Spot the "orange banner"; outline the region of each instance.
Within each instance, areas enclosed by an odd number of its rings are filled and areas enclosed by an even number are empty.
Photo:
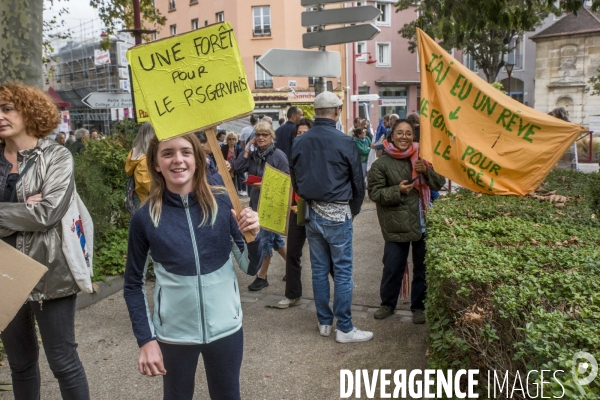
[[[563,121],[528,107],[496,89],[460,63],[421,30],[417,28],[421,80],[420,127],[420,156],[432,163],[437,172],[471,190],[491,194],[507,195],[511,194],[524,195],[536,189],[569,147],[584,129],[579,125]]]

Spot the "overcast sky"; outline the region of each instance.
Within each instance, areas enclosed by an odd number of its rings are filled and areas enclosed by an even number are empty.
[[[58,13],[61,8],[65,8],[69,10],[69,14],[65,14],[59,19],[64,19],[65,23],[65,28],[77,28],[83,23],[88,23],[93,20],[95,26],[100,26],[100,22],[97,11],[89,5],[89,0],[72,0],[66,1],[54,1],[54,6],[45,11],[44,15],[44,19],[48,21],[49,20]],[[49,4],[49,1],[44,3]]]

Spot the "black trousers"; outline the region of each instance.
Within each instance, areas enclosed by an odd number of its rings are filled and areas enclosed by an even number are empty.
[[[301,258],[304,245],[306,241],[306,234],[305,227],[297,225],[297,214],[290,211],[288,226],[287,246],[286,267],[286,285],[285,296],[289,299],[295,299],[302,296],[301,267]],[[330,262],[330,274],[332,279],[334,275],[333,268],[333,263]]]
[[[286,265],[286,285],[285,296],[290,299],[295,299],[302,296],[301,268],[301,260],[302,252],[306,239],[306,235],[305,226],[297,226],[297,214],[290,211],[288,226],[287,248]]]
[[[397,304],[401,289],[403,277],[407,263],[410,246],[412,245],[413,267],[413,278],[411,288],[411,310],[425,310],[424,302],[426,295],[426,269],[425,260],[426,250],[425,235],[424,233],[419,241],[407,242],[385,242],[383,261],[384,266],[382,279],[380,289],[381,305],[395,309]]]
[[[17,314],[0,335],[8,357],[8,362],[11,370],[14,399],[19,400],[40,400],[40,374],[38,361],[39,351],[35,325],[37,321],[49,366],[58,382],[62,398],[66,400],[82,400],[89,399],[89,390],[86,375],[82,364],[78,356],[74,330],[74,323],[76,303],[76,295],[45,301],[41,304],[33,301],[26,302],[20,309]]]
[[[200,354],[202,354],[208,385],[210,400],[240,400],[240,385],[239,380],[243,354],[243,330],[241,329],[233,334],[207,344],[190,345],[170,344],[158,342],[162,353],[164,366],[167,371],[163,378],[164,400],[190,400],[194,399],[195,375]]]

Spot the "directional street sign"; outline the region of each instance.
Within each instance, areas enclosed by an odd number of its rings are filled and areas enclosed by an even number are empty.
[[[133,107],[132,97],[130,93],[116,93],[96,92],[92,92],[82,99],[82,102],[89,107],[93,109],[123,108],[129,108]]]
[[[382,12],[374,6],[362,6],[358,7],[352,7],[319,11],[302,12],[302,26],[306,27],[331,24],[345,24],[371,21],[378,17]]]
[[[379,99],[380,98],[378,94],[365,94],[363,95],[351,95],[351,101],[354,102],[363,102],[378,101]]]
[[[329,52],[298,50],[276,49],[270,49],[256,61],[270,76],[309,77],[320,76],[333,78],[340,77],[341,64],[339,52]]]
[[[313,48],[317,47],[361,41],[370,40],[374,38],[380,31],[380,29],[371,24],[361,24],[363,25],[358,25],[341,28],[313,32],[303,34],[303,48]]]

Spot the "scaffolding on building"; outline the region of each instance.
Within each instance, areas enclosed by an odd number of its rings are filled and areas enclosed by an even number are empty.
[[[95,62],[95,52],[100,49],[100,44],[106,36],[98,20],[80,21],[79,26],[72,27],[68,30],[70,34],[68,39],[53,38],[49,39],[50,44],[54,51],[47,56],[48,60],[45,64],[45,86],[54,88],[63,100],[72,103],[69,109],[72,130],[80,128],[90,129],[95,128],[104,133],[110,133],[112,127],[117,121],[112,120],[111,115],[120,115],[124,113],[111,113],[111,109],[92,109],[83,103],[82,99],[92,92],[120,93],[129,91],[129,80],[128,65],[125,55],[126,50],[133,45],[133,37],[126,33],[121,33],[118,37],[110,37],[109,64],[99,66]],[[51,35],[54,36],[67,36],[63,30],[62,35]]]

